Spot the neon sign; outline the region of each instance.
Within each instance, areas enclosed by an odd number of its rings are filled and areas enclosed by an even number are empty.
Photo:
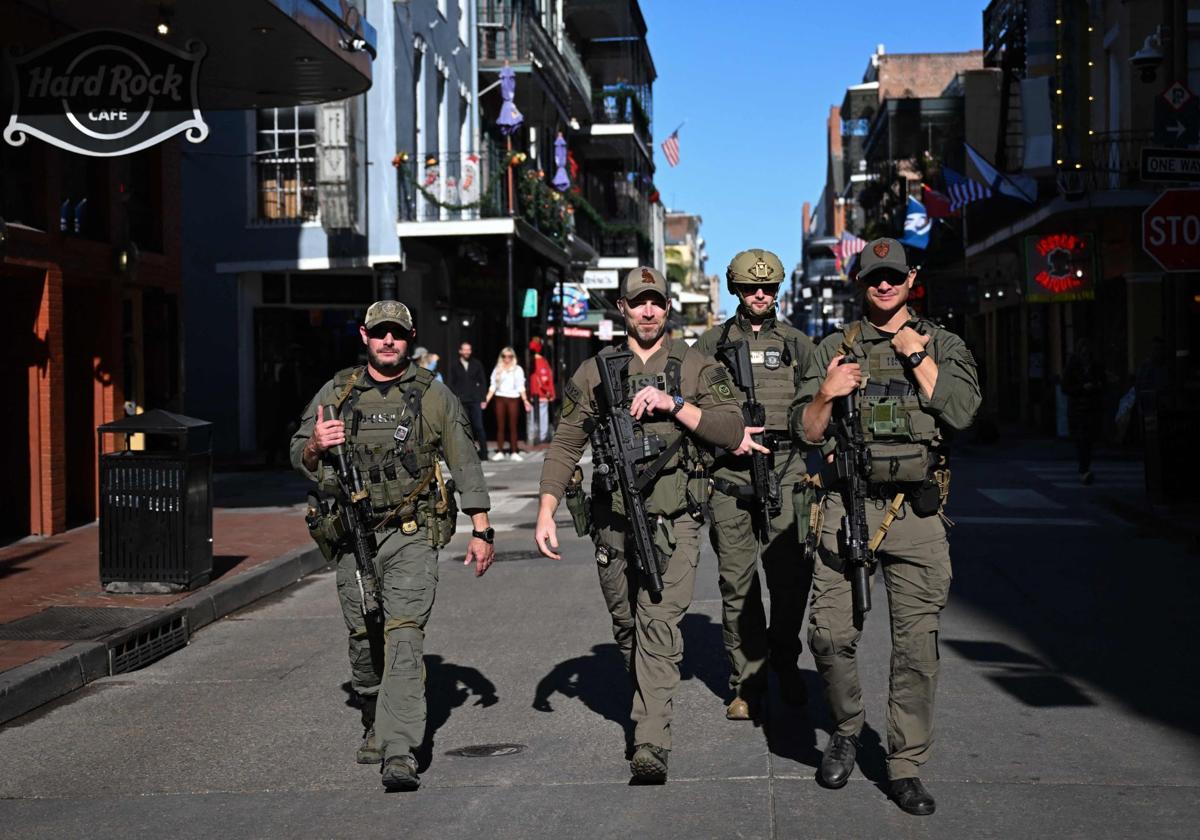
[[[1093,298],[1092,251],[1090,234],[1054,233],[1026,237],[1026,255],[1027,299],[1031,302],[1045,302],[1055,300],[1078,300]]]

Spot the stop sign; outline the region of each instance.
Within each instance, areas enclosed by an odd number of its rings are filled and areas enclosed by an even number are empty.
[[[1142,229],[1144,250],[1166,271],[1191,271],[1200,270],[1200,189],[1167,189],[1144,211]]]

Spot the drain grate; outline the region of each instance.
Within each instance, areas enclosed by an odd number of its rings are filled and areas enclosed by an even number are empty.
[[[467,757],[471,758],[509,756],[517,754],[527,749],[526,745],[510,743],[474,745],[449,750],[444,753],[448,756]]]
[[[542,559],[540,552],[535,549],[529,550],[518,550],[512,551],[496,552],[494,556],[494,562],[520,561]]]
[[[73,641],[99,640],[158,615],[159,610],[127,607],[73,607],[55,606],[7,624],[0,625],[0,640]]]
[[[151,627],[143,629],[130,637],[119,642],[110,643],[108,652],[109,662],[109,674],[114,675],[129,672],[145,666],[187,645],[188,637],[186,613],[180,612]]]

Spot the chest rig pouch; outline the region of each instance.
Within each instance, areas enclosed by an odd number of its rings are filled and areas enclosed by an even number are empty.
[[[888,341],[878,341],[864,348],[855,341],[858,331],[848,328],[846,338],[854,347],[853,354],[864,369],[865,383],[860,394],[860,414],[870,467],[868,481],[879,484],[897,484],[920,485],[930,478],[935,463],[933,449],[939,437],[934,417],[922,410],[916,389]],[[929,346],[932,355],[933,342]]]

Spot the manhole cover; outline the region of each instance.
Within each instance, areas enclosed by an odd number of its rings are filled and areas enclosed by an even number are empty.
[[[525,560],[533,560],[542,558],[540,552],[535,549],[529,550],[518,550],[512,551],[496,552],[494,556],[494,562],[520,561]]]
[[[449,756],[468,757],[494,757],[518,754],[526,749],[525,745],[510,743],[492,744],[474,745],[448,750],[445,754]]]
[[[57,640],[72,641],[97,640],[157,615],[161,612],[155,609],[114,607],[74,607],[54,606],[13,622],[0,626],[0,640]]]

